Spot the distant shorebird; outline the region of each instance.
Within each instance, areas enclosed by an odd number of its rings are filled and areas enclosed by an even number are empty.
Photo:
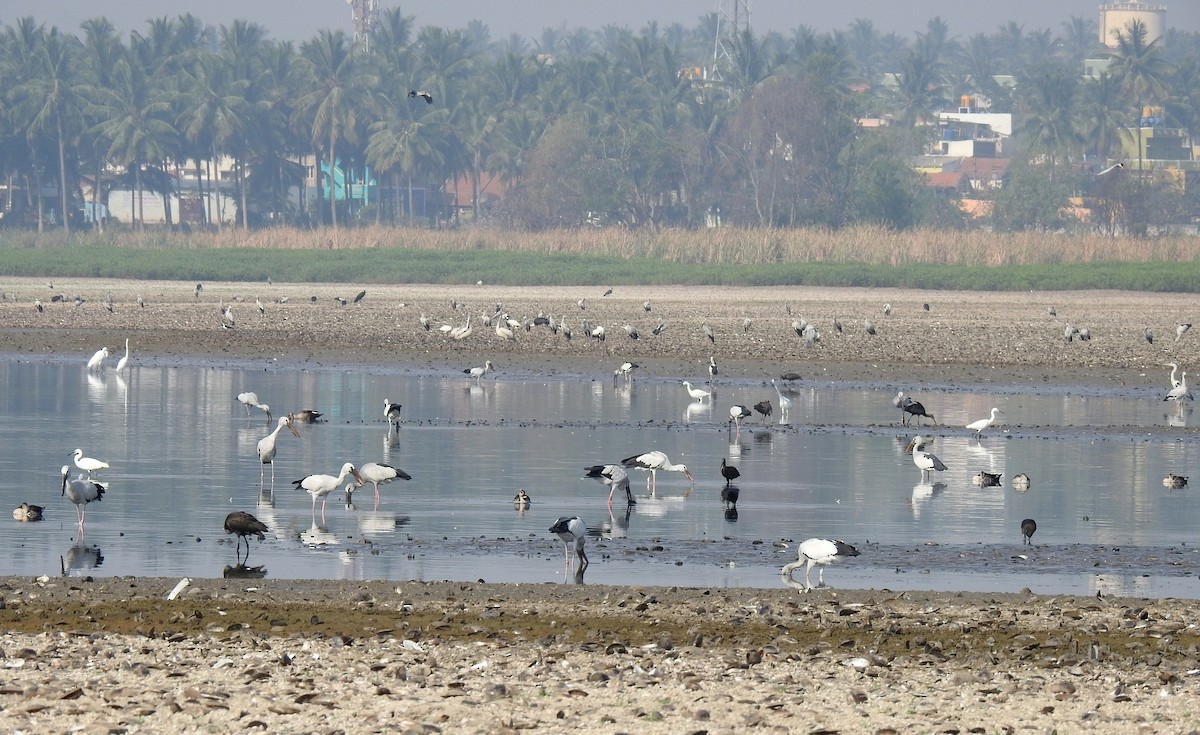
[[[490,371],[494,371],[494,367],[490,360],[487,360],[483,366],[466,369],[461,372],[475,378],[478,383],[485,374]]]
[[[1023,543],[1025,544],[1032,545],[1032,537],[1038,528],[1035,520],[1030,518],[1022,519],[1020,526],[1023,537]]]
[[[711,398],[712,393],[710,391],[699,388],[694,388],[689,381],[682,381],[683,384],[688,393],[691,397],[699,402],[703,402],[707,398]]]
[[[982,431],[993,425],[998,414],[1003,412],[994,406],[990,413],[990,417],[978,420],[967,424],[964,428],[975,431],[977,440],[981,437]]]
[[[781,575],[789,578],[794,571],[802,566],[806,567],[805,584],[805,592],[812,589],[810,577],[811,570],[814,565],[819,565],[819,581],[818,586],[823,586],[823,567],[841,558],[859,556],[860,552],[855,547],[840,540],[830,540],[815,538],[810,538],[800,543],[798,550],[798,560],[784,566],[781,570]]]

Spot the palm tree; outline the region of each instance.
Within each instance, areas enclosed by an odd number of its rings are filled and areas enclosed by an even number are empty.
[[[1143,170],[1144,154],[1142,142],[1142,121],[1145,106],[1163,100],[1167,97],[1166,81],[1171,68],[1161,57],[1158,39],[1148,42],[1146,25],[1139,20],[1133,20],[1127,27],[1127,32],[1116,31],[1117,49],[1108,55],[1112,60],[1110,69],[1119,84],[1123,94],[1134,101],[1136,113],[1135,119],[1139,166],[1138,171]]]
[[[296,102],[295,114],[310,124],[312,146],[319,152],[324,146],[330,180],[330,214],[332,227],[337,228],[337,199],[333,186],[339,142],[357,142],[362,124],[376,107],[372,91],[378,80],[367,66],[361,62],[344,33],[322,30],[315,39],[301,45],[301,59],[307,74],[307,88]],[[318,197],[322,189],[318,185]]]
[[[1106,72],[1083,82],[1081,88],[1081,102],[1078,108],[1078,129],[1088,151],[1103,167],[1111,151],[1119,147],[1121,135],[1128,130],[1126,123],[1125,103],[1118,82]]]
[[[101,90],[113,87],[113,72],[119,59],[128,53],[112,23],[104,19],[92,19],[83,23],[84,37],[80,55],[80,62],[88,84],[87,96],[93,102],[99,98]],[[106,160],[102,153],[110,144],[93,131],[97,121],[93,112],[89,109],[85,135],[87,139],[85,146],[93,155],[94,179],[92,191],[93,227],[98,231],[103,230],[104,222],[100,208],[103,185],[102,179]]]
[[[231,65],[224,59],[214,54],[207,53],[198,57],[182,71],[182,89],[178,94],[180,111],[177,121],[178,130],[192,148],[194,160],[198,169],[203,158],[207,158],[214,164],[219,160],[221,153],[230,152],[235,140],[244,141],[246,105],[245,92],[249,85],[249,80],[232,78]],[[206,222],[211,221],[207,214],[208,209],[203,190],[201,172],[197,170],[197,187]],[[215,219],[219,232],[223,218],[218,215]],[[235,155],[237,170],[241,170],[240,159]],[[242,211],[246,210],[244,197]]]
[[[1024,79],[1020,87],[1023,91],[1021,132],[1030,153],[1044,155],[1049,162],[1052,181],[1058,163],[1064,158],[1069,159],[1071,152],[1083,142],[1076,131],[1074,103],[1078,92],[1078,75],[1065,64],[1052,65],[1037,75]]]
[[[26,136],[31,142],[44,133],[53,137],[57,150],[60,214],[64,230],[69,232],[71,209],[69,203],[70,192],[73,188],[68,180],[67,147],[73,148],[82,128],[86,83],[78,73],[80,68],[75,59],[78,42],[73,38],[64,36],[53,28],[41,36],[33,57],[34,64],[29,70],[29,76],[12,90],[12,99],[24,115]],[[75,161],[70,168],[75,170]],[[39,230],[42,222],[39,215]]]

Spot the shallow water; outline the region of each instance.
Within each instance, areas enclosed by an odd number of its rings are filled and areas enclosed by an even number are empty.
[[[1161,483],[1166,472],[1188,475],[1196,459],[1186,411],[1133,389],[1043,388],[1034,394],[1019,386],[939,386],[914,394],[940,419],[931,448],[950,468],[924,479],[903,448],[915,430],[902,428],[891,400],[898,386],[807,382],[792,384],[786,424],[769,382],[718,383],[714,404],[691,401],[676,376],[614,381],[607,377],[504,372],[477,382],[455,372],[421,372],[412,368],[244,369],[140,361],[123,379],[110,371],[91,376],[76,362],[0,359],[8,437],[0,448],[0,464],[10,508],[24,501],[47,506],[44,523],[0,522],[8,573],[218,577],[237,562],[233,542],[220,528],[230,510],[251,511],[272,529],[266,542],[254,541],[248,564],[272,578],[429,579],[717,586],[777,586],[779,566],[795,558],[795,543],[810,536],[846,539],[864,553],[827,569],[831,586],[1164,595],[1200,598],[1193,548],[1200,548],[1200,515],[1190,489],[1168,490]],[[344,461],[389,463],[415,478],[381,487],[378,509],[369,483],[347,508],[341,491],[330,496],[325,511],[290,482],[311,473],[336,473]],[[678,473],[659,473],[653,493],[640,470],[630,472],[637,505],[615,498],[611,515],[606,507],[607,487],[582,478],[584,465],[612,462],[655,448],[692,468],[694,486]],[[61,496],[59,470],[76,446],[113,466],[96,476],[111,483],[103,502],[88,505],[86,533],[79,537],[74,508]],[[325,421],[280,436],[273,492],[269,465],[262,490],[255,444],[275,426],[258,410],[249,417],[234,396],[251,389],[279,415],[306,407],[323,411]],[[590,564],[582,580],[564,567],[561,543],[546,530],[559,515],[580,515],[591,527]],[[727,515],[720,497],[722,456],[741,471],[736,519]],[[775,403],[771,424],[755,416],[735,432],[727,420],[730,404]],[[993,405],[1005,412],[978,442],[963,424],[986,415]],[[393,433],[381,416],[385,397],[403,405],[404,424]],[[970,481],[980,470],[1003,473],[1002,487],[980,488]],[[1034,546],[1024,546],[1018,524],[1028,516],[1039,521]],[[534,499],[528,511],[515,510],[510,500],[520,487]],[[1018,471],[1033,477],[1032,489],[1018,493],[1009,482]]]

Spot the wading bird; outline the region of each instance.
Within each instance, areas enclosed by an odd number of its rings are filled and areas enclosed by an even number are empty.
[[[88,371],[101,369],[105,360],[110,354],[110,353],[107,347],[103,347],[94,353],[87,363],[87,367]]]
[[[1023,537],[1023,544],[1032,545],[1032,537],[1037,529],[1036,520],[1029,518],[1022,520],[1020,526]]]
[[[266,404],[260,402],[255,392],[244,392],[237,395],[237,400],[244,405],[247,417],[251,416],[251,407],[257,408],[265,412],[269,422],[272,417],[270,407]]]
[[[929,418],[936,426],[936,418],[931,414],[927,413],[924,406],[920,402],[914,401],[909,397],[906,396],[903,400],[901,405],[903,413],[902,418],[902,424],[906,424],[906,419],[910,415],[917,419],[918,427],[920,424],[920,418],[923,417]]]
[[[699,388],[694,388],[689,381],[682,381],[682,383],[691,397],[699,402],[703,402],[705,398],[710,398],[712,394],[710,391]]]
[[[632,494],[627,474],[623,466],[611,464],[605,465],[596,465],[585,468],[585,478],[595,479],[610,487],[610,491],[607,502],[611,509],[614,493],[619,487],[624,489],[628,505],[635,505],[636,502]]]
[[[291,419],[287,416],[280,418],[276,428],[257,443],[256,450],[261,463],[260,470],[260,487],[265,479],[265,465],[270,464],[272,468],[272,482],[274,483],[275,475],[274,460],[277,450],[277,439],[279,434],[285,427],[296,437],[301,436],[292,425]]]
[[[109,468],[109,464],[97,459],[84,456],[82,448],[77,448],[73,453],[75,466],[87,473],[90,479],[91,472]]]
[[[758,402],[752,407],[754,411],[760,414],[765,422],[770,418],[773,412],[773,406],[769,400],[765,400]]]
[[[991,408],[990,417],[978,420],[967,424],[964,428],[975,431],[977,440],[981,437],[982,431],[992,426],[996,419],[998,413],[1003,413],[997,407]]]
[[[463,373],[475,378],[478,383],[483,376],[489,371],[494,370],[494,367],[490,360],[485,362],[484,366],[480,367],[473,367],[462,371]]]
[[[386,464],[369,462],[359,466],[359,473],[362,479],[373,484],[375,493],[375,502],[377,507],[379,501],[379,485],[388,483],[396,479],[411,480],[412,478],[407,472]]]
[[[347,462],[342,467],[338,476],[323,474],[313,474],[292,482],[297,489],[303,489],[312,496],[312,509],[315,516],[316,499],[320,498],[322,502],[322,513],[324,517],[327,496],[334,490],[348,477],[353,477],[359,488],[365,483],[359,472],[352,463]]]
[[[792,400],[783,394],[775,379],[772,379],[771,382],[777,394],[777,399],[780,409],[781,421],[787,421],[789,418],[789,414],[792,404]]]
[[[584,548],[587,530],[586,524],[578,517],[563,517],[559,518],[548,530],[557,535],[564,543],[564,563],[569,565],[571,547],[573,546],[576,557],[579,559],[581,567],[586,567],[589,563]]]
[[[740,432],[740,422],[742,418],[747,418],[752,416],[752,410],[743,405],[735,404],[729,408],[729,417],[728,421],[734,423],[738,432]]]
[[[710,356],[710,361],[708,366],[708,370],[710,377],[709,383],[712,384],[715,382],[715,378],[719,373],[719,369],[717,365],[713,356]]]
[[[1176,401],[1181,407],[1183,401],[1190,401],[1194,399],[1186,383],[1186,379],[1187,371],[1182,371],[1179,384],[1172,388],[1164,398],[1163,401]]]
[[[82,529],[85,523],[86,512],[83,506],[94,501],[101,501],[106,488],[102,483],[83,478],[82,474],[75,480],[69,480],[69,467],[64,465],[61,470],[62,482],[62,495],[76,506],[78,526]]]
[[[222,526],[227,534],[235,534],[237,538],[237,553],[240,561],[240,554],[241,542],[245,539],[246,547],[246,559],[248,559],[250,547],[249,536],[255,536],[261,541],[265,539],[265,533],[269,531],[268,527],[251,514],[241,511],[234,511],[227,515]]]
[[[125,350],[124,354],[119,360],[115,369],[117,373],[122,373],[127,366],[130,358],[129,339],[125,338]]]
[[[720,471],[725,481],[726,486],[732,485],[733,481],[740,477],[740,471],[735,467],[728,465],[726,459],[722,457]]]
[[[658,470],[684,473],[689,481],[694,483],[694,478],[685,464],[672,464],[666,454],[660,451],[654,450],[642,454],[633,456],[622,460],[622,465],[627,468],[634,467],[649,471],[648,484],[652,489],[656,489],[656,474]]]
[[[638,364],[629,362],[625,362],[621,366],[614,370],[614,377],[619,376],[623,376],[628,381],[632,379],[632,372],[641,366]]]
[[[918,467],[922,472],[922,476],[926,476],[933,471],[944,471],[948,468],[938,457],[930,452],[925,451],[923,447],[929,440],[925,438],[917,435],[912,442],[912,456],[914,465]]]
[[[385,399],[385,417],[389,424],[389,431],[393,428],[397,428],[401,418],[401,405],[392,403],[389,399]]]
[[[806,584],[805,591],[810,591],[812,587],[810,577],[811,570],[814,565],[819,565],[819,581],[818,586],[823,586],[823,567],[843,557],[850,557],[859,556],[860,552],[853,546],[839,540],[830,540],[815,538],[811,538],[801,542],[798,548],[798,560],[784,566],[781,570],[781,575],[790,578],[793,571],[802,566],[806,567],[805,580]]]

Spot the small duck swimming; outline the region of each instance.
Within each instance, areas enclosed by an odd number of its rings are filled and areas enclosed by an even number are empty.
[[[981,487],[992,487],[1001,485],[1001,473],[993,473],[981,471],[971,479],[973,483]]]
[[[34,522],[43,520],[43,507],[23,502],[20,506],[13,510],[13,516],[17,521],[26,522]]]
[[[513,504],[515,508],[520,509],[528,508],[531,504],[531,499],[524,489],[520,489],[513,499]]]
[[[1186,487],[1188,482],[1188,477],[1177,475],[1172,473],[1167,475],[1163,480],[1163,486],[1172,489],[1180,489]]]

